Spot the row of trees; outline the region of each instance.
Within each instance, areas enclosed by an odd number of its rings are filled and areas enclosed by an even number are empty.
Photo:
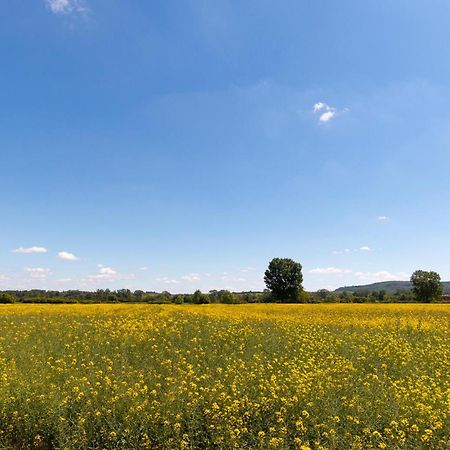
[[[443,286],[438,273],[419,270],[411,275],[412,291],[400,291],[392,294],[381,291],[331,292],[323,289],[313,293],[305,291],[302,286],[303,280],[302,267],[300,263],[287,258],[273,258],[263,276],[268,289],[262,292],[243,292],[233,293],[227,290],[213,290],[206,294],[198,290],[193,294],[172,294],[166,291],[161,293],[148,291],[123,289],[112,291],[108,289],[100,289],[95,292],[72,290],[62,292],[41,290],[15,291],[6,291],[0,292],[0,303],[112,303],[121,302],[144,303],[173,303],[177,304],[188,303],[196,304],[219,303],[231,304],[240,303],[258,303],[267,302],[300,303],[336,302],[349,303],[380,302],[409,302],[413,301],[424,302],[438,301],[442,298]]]
[[[107,289],[101,289],[94,292],[73,290],[60,292],[58,291],[34,290],[20,291],[0,291],[0,303],[116,303],[153,303],[157,304],[172,303],[178,304],[189,303],[195,304],[218,303],[230,304],[241,303],[254,303],[268,301],[269,296],[269,292],[243,292],[233,293],[227,290],[213,290],[208,293],[203,293],[199,290],[192,294],[172,294],[166,291],[160,293],[156,292],[136,290],[136,291],[125,289],[115,291]]]

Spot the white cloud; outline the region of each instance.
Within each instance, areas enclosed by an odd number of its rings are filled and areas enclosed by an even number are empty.
[[[69,13],[71,9],[71,5],[69,0],[47,0],[47,4],[51,10],[53,12],[57,14],[62,14]]]
[[[246,267],[241,269],[240,268],[240,272],[245,273],[257,270],[253,267]]]
[[[56,282],[61,283],[67,283],[72,281],[72,278],[64,278],[56,280]]]
[[[43,253],[47,253],[48,250],[44,247],[36,246],[31,246],[33,247],[23,248],[25,247],[20,247],[11,251],[14,253],[29,254]]]
[[[326,122],[330,121],[335,115],[337,113],[334,111],[327,111],[320,115],[319,121],[323,123]]]
[[[79,258],[75,255],[72,253],[64,251],[62,251],[58,253],[58,258],[62,260],[69,261],[77,261]]]
[[[200,277],[198,273],[191,273],[191,274],[179,277],[181,278],[181,280],[192,282],[201,280],[200,279]]]
[[[3,274],[0,274],[0,282],[9,280],[10,278],[7,276]]]
[[[106,275],[116,275],[117,273],[118,272],[110,267],[104,267],[104,266],[100,268],[99,273],[99,274]]]
[[[175,279],[171,279],[167,277],[159,277],[161,278],[157,278],[156,281],[162,282],[166,284],[178,284],[181,282]]]
[[[389,217],[388,217],[384,215],[380,215],[382,216],[378,216],[377,219],[380,222],[384,223],[389,221]]]
[[[116,270],[111,267],[102,265],[103,264],[97,264],[99,269],[97,274],[88,276],[86,280],[93,281],[97,281],[110,282],[120,280],[131,280],[136,278],[135,274],[131,273],[127,274],[123,273],[120,273]]]
[[[143,266],[138,269],[142,271],[147,271],[148,269],[148,267],[147,266]]]
[[[379,271],[377,272],[355,272],[354,274],[359,280],[364,281],[376,282],[387,281],[408,280],[409,276],[406,272],[393,273],[386,271]]]
[[[29,275],[31,278],[38,279],[45,279],[48,275],[52,274],[51,273],[50,269],[46,268],[42,268],[38,267],[39,268],[28,268],[24,269]]]
[[[329,106],[322,102],[317,102],[314,106],[313,108],[314,112],[318,112],[322,110],[323,109],[328,107]]]
[[[342,269],[333,267],[329,267],[327,268],[316,268],[309,271],[309,273],[314,274],[338,274],[351,273],[352,271],[348,269]]]
[[[84,0],[46,0],[46,3],[50,10],[55,14],[62,15],[66,15],[74,13],[82,14],[88,12],[89,10]]]
[[[345,108],[339,111],[336,107],[331,106],[324,102],[316,102],[313,107],[313,111],[315,114],[319,114],[319,123],[326,123],[333,119],[337,114],[349,112],[349,108]]]
[[[408,280],[409,276],[407,273],[403,272],[392,273],[388,271],[366,272],[359,271],[355,271],[348,269],[342,269],[334,267],[330,267],[326,268],[316,268],[309,271],[309,273],[314,274],[350,274],[358,280],[362,282],[376,282],[387,281]]]
[[[334,250],[332,253],[335,255],[346,253],[358,252],[359,251],[367,251],[365,252],[371,251],[371,248],[368,246],[362,246],[357,249],[350,250],[352,249],[347,248],[343,250]]]

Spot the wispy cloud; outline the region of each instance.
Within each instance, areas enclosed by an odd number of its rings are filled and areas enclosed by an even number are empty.
[[[66,15],[75,13],[79,14],[83,14],[88,13],[89,9],[85,1],[81,0],[46,0],[46,3],[51,12],[58,15]]]
[[[1,274],[0,275],[0,282],[7,281],[10,279],[7,275]]]
[[[161,283],[168,284],[179,284],[180,282],[179,280],[175,279],[171,279],[168,277],[160,277],[155,279],[157,280],[155,281],[163,282]]]
[[[365,245],[355,249],[351,249],[347,248],[343,250],[334,250],[332,253],[335,255],[348,253],[364,251],[364,252],[368,252],[372,250],[369,246]]]
[[[252,267],[245,267],[241,269],[240,268],[240,272],[245,273],[252,272],[256,270],[256,268]]]
[[[386,215],[382,215],[377,217],[378,222],[383,223],[385,223],[389,221],[389,217],[385,216]]]
[[[80,259],[75,255],[72,253],[66,251],[62,251],[58,253],[58,258],[62,260],[69,261],[76,261]]]
[[[395,273],[387,271],[365,272],[359,271],[355,271],[348,269],[344,269],[333,267],[329,267],[327,268],[316,268],[309,271],[308,273],[322,275],[326,274],[330,275],[337,275],[346,274],[351,276],[361,282],[377,282],[386,281],[409,280],[409,275],[404,272],[397,272]]]
[[[385,281],[409,280],[409,275],[404,272],[392,273],[388,271],[380,271],[376,272],[355,272],[354,274],[359,280],[364,281],[378,282]]]
[[[48,250],[44,247],[36,246],[31,246],[33,247],[23,248],[25,247],[20,247],[11,251],[14,253],[27,254],[46,253],[47,253]]]
[[[352,270],[346,269],[342,269],[334,267],[329,267],[327,268],[316,268],[309,271],[309,273],[314,274],[337,274],[352,273]]]
[[[199,281],[200,279],[200,277],[198,273],[191,273],[191,274],[179,277],[181,278],[181,280],[190,282]]]
[[[36,279],[43,279],[47,278],[47,276],[51,274],[51,273],[50,269],[37,267],[38,268],[28,268],[24,269],[29,275],[31,278]]]
[[[142,271],[147,271],[148,269],[148,267],[147,266],[143,266],[138,269]]]

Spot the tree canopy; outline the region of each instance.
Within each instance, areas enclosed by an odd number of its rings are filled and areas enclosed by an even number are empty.
[[[438,300],[442,296],[443,290],[443,284],[442,286],[440,275],[434,271],[430,271],[416,270],[412,275],[410,280],[413,286],[413,291],[418,301],[426,302],[430,302],[434,300]]]
[[[302,268],[301,264],[289,258],[274,258],[269,264],[268,268],[265,272],[264,280],[267,287],[271,292],[274,300],[282,302],[296,302],[300,300],[300,295],[303,289],[302,284],[303,281]]]

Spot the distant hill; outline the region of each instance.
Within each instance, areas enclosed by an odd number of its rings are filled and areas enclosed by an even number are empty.
[[[366,285],[350,286],[340,287],[333,292],[347,292],[370,291],[384,291],[387,293],[394,293],[398,291],[407,291],[411,290],[412,286],[409,281],[388,281],[384,282],[379,282]],[[443,282],[444,286],[444,290],[446,293],[450,293],[450,282]]]

